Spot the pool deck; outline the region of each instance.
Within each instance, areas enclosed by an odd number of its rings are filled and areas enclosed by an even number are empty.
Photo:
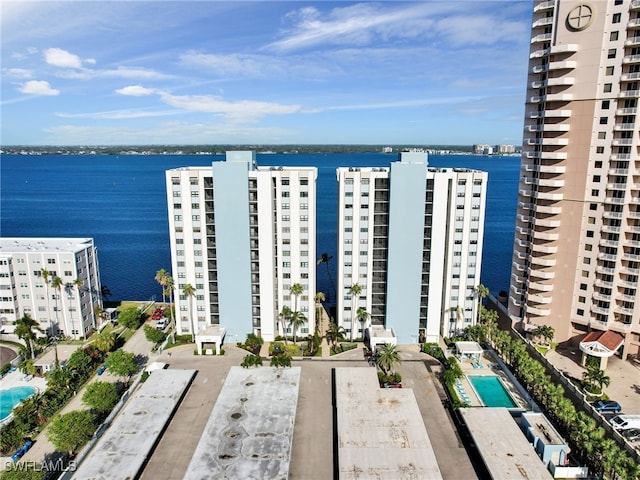
[[[485,351],[482,356],[479,363],[476,362],[475,368],[472,360],[458,361],[465,376],[458,381],[460,386],[456,388],[459,397],[462,401],[466,401],[472,407],[483,407],[483,404],[467,377],[469,375],[473,375],[496,376],[502,379],[503,384],[513,399],[519,404],[519,408],[528,409],[528,403],[505,373],[499,366],[497,361],[490,352]],[[466,393],[466,399],[462,398]],[[477,365],[481,365],[478,369]]]

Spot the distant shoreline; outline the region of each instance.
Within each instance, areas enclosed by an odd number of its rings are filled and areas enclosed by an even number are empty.
[[[221,155],[230,150],[252,150],[260,154],[307,154],[330,153],[384,153],[393,154],[411,149],[420,149],[432,154],[443,154],[447,155],[456,154],[474,155],[472,146],[448,145],[433,145],[429,146],[409,145],[131,145],[109,146],[5,146],[0,149],[0,154],[25,155]],[[516,153],[507,155],[501,154],[495,154],[487,156],[507,156],[520,155]]]

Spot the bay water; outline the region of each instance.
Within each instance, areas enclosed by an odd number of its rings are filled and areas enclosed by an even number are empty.
[[[102,284],[107,286],[112,294],[111,300],[144,300],[161,298],[161,289],[154,279],[156,271],[162,268],[171,270],[165,179],[165,170],[178,167],[210,165],[212,161],[223,161],[225,155],[8,155],[0,157],[0,237],[92,237],[97,247]],[[454,167],[480,169],[489,172],[481,280],[495,294],[501,290],[508,290],[514,233],[520,158],[513,156],[494,157],[467,155],[429,155],[429,165],[435,167]],[[318,168],[317,191],[317,254],[325,252],[335,258],[329,264],[331,274],[335,276],[337,228],[337,186],[335,168],[340,167],[385,167],[398,158],[395,154],[370,153],[257,154],[258,166],[314,166]],[[317,275],[318,291],[331,292],[327,270],[320,264]]]

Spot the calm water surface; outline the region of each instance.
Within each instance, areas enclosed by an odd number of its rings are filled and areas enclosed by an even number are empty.
[[[0,160],[0,236],[5,237],[93,237],[98,250],[102,283],[110,288],[114,300],[160,298],[162,292],[153,278],[159,268],[171,269],[164,171],[173,167],[210,165],[212,161],[223,161],[225,156],[182,156],[178,155],[156,156],[45,155],[37,156],[3,155]],[[429,164],[436,167],[464,167],[489,171],[489,176],[482,269],[482,282],[494,292],[508,289],[514,231],[520,157],[488,157],[465,155],[430,155]],[[398,157],[394,154],[338,154],[258,155],[258,164],[268,166],[318,166],[317,195],[317,253],[326,252],[336,258],[337,192],[335,169],[340,166],[375,167],[386,166]],[[318,289],[325,292],[331,291],[324,265],[318,268]],[[335,276],[335,261],[330,264]]]

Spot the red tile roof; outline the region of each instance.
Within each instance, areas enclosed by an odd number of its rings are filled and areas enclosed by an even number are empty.
[[[616,332],[610,331],[593,331],[586,336],[580,343],[584,343],[597,342],[611,351],[615,351],[624,341],[624,337]]]

